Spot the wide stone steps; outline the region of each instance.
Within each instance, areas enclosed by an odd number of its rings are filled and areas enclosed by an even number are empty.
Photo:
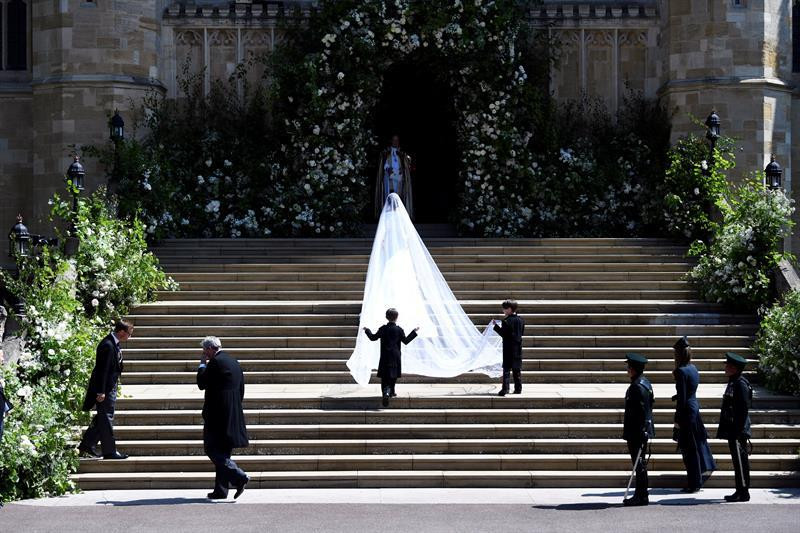
[[[591,423],[622,424],[624,415],[624,409],[402,409],[380,410],[262,409],[245,409],[245,417],[248,424],[257,425],[284,424],[396,424],[403,423],[466,424],[470,423],[487,424],[542,424],[547,423],[586,424]],[[202,410],[186,409],[158,410],[137,410],[131,409],[117,413],[114,420],[115,426],[203,425]],[[754,409],[749,412],[753,424],[775,424],[800,425],[800,409]],[[654,409],[654,421],[659,424],[672,424],[674,415],[674,409]],[[701,416],[710,429],[718,422],[719,409],[701,409]]]
[[[558,336],[620,336],[624,335],[643,336],[677,336],[688,335],[694,338],[705,336],[750,336],[755,334],[756,326],[752,324],[739,325],[733,324],[689,325],[584,325],[570,324],[566,325],[526,324],[525,329],[526,336],[534,337],[543,335]],[[215,326],[214,330],[217,336],[225,340],[240,337],[343,337],[351,339],[358,331],[358,322],[344,326],[332,325],[306,325],[302,324],[282,325]],[[136,331],[142,338],[203,336],[208,332],[208,326],[141,326],[137,324]],[[448,330],[441,328],[435,332],[445,336]],[[484,329],[489,322],[489,318],[485,323],[477,327]]]
[[[582,471],[624,470],[630,463],[630,456],[626,454],[494,454],[468,455],[432,454],[348,455],[328,456],[324,455],[240,455],[233,458],[247,472],[276,471],[304,471],[403,470],[413,471],[448,470],[486,471],[553,470]],[[110,472],[141,473],[166,472],[213,472],[213,465],[204,456],[150,456],[131,458],[121,465],[111,465],[106,461],[86,461],[83,474]],[[794,454],[754,454],[749,457],[752,472],[797,470],[800,465],[800,459]],[[648,461],[648,467],[655,470],[675,471],[684,467],[681,454],[653,454]],[[715,459],[719,469],[733,470],[731,456],[723,456]]]
[[[428,454],[469,454],[478,455],[494,453],[510,454],[515,453],[558,454],[624,454],[627,450],[626,445],[617,434],[617,438],[530,438],[426,439],[421,437],[402,439],[307,439],[287,440],[275,439],[263,440],[251,439],[249,447],[238,449],[236,453],[258,455],[325,455],[329,456],[361,454],[374,455],[423,453]],[[117,447],[135,456],[174,456],[205,456],[202,440],[118,440]],[[755,451],[766,454],[797,454],[800,439],[769,439],[750,439]],[[661,454],[675,453],[676,445],[671,439],[655,439],[651,443],[652,453]],[[709,443],[713,455],[721,457],[729,453],[727,442],[710,438]]]
[[[724,352],[732,350],[752,359],[751,345],[758,317],[733,313],[719,305],[701,302],[685,277],[693,262],[685,257],[686,248],[663,239],[465,239],[447,238],[424,239],[439,267],[474,324],[481,329],[500,314],[500,301],[516,297],[527,325],[523,345],[523,394],[497,397],[498,380],[474,372],[448,379],[404,375],[389,408],[382,408],[376,384],[364,389],[354,385],[345,363],[355,344],[371,239],[216,239],[166,240],[153,250],[181,287],[179,291],[158,293],[159,302],[135,308],[129,318],[137,325],[133,338],[123,346],[126,363],[115,419],[118,448],[132,456],[126,461],[83,460],[74,480],[82,489],[211,488],[213,473],[202,444],[202,394],[195,385],[200,340],[208,334],[220,337],[226,350],[241,361],[247,384],[244,406],[251,443],[234,457],[251,475],[250,487],[623,487],[629,479],[631,462],[621,438],[624,394],[628,384],[623,358],[626,351],[637,351],[652,359],[647,371],[656,391],[655,418],[657,434],[651,445],[650,479],[652,487],[680,487],[686,484],[682,461],[671,438],[674,404],[672,346],[678,336],[689,335],[702,383],[698,393],[709,435],[714,437],[725,379],[722,371]],[[752,485],[764,487],[795,486],[799,483],[800,401],[756,388],[752,417]],[[734,486],[727,443],[713,438],[709,442],[719,467],[706,486]]]
[[[281,359],[264,360],[239,358],[239,361],[247,379],[251,372],[265,372],[276,371],[285,372],[348,371],[345,360],[325,359],[279,360]],[[572,359],[522,359],[522,371],[582,371],[587,372],[618,371],[625,366],[618,357],[613,359],[576,360]],[[170,361],[158,360],[129,360],[125,362],[126,373],[149,372],[189,372],[193,374],[197,371],[198,360],[194,358],[189,360],[174,360]],[[710,359],[692,359],[704,378],[707,373],[723,373],[721,357]],[[669,360],[655,360],[650,362],[648,372],[671,372],[675,364]]]
[[[344,326],[357,327],[360,317],[356,314],[271,314],[189,315],[155,315],[137,314],[127,316],[136,324],[137,332],[147,331],[154,326],[162,330],[172,327],[201,326],[224,330],[228,327],[275,326]],[[619,325],[644,326],[651,325],[671,325],[692,328],[704,325],[748,325],[755,329],[758,325],[753,316],[743,315],[708,313],[681,314],[676,313],[559,313],[522,313],[527,327],[552,324],[560,326]],[[475,325],[485,326],[489,321],[498,317],[497,313],[473,313],[469,315]]]
[[[503,471],[499,472],[483,471],[394,471],[378,470],[374,471],[325,471],[248,472],[251,479],[247,488],[366,488],[389,487],[461,488],[474,487],[518,487],[522,488],[541,487],[620,487],[626,484],[630,473],[624,470],[616,471]],[[107,490],[111,486],[121,489],[174,489],[207,488],[213,484],[214,474],[210,472],[176,473],[172,472],[122,473],[107,473],[79,474],[73,478],[85,490]],[[754,488],[765,487],[796,487],[799,478],[796,471],[767,471],[751,473],[751,483]],[[686,483],[685,474],[674,471],[654,471],[649,471],[650,487],[681,487]],[[731,487],[734,483],[732,470],[715,473],[705,487]]]
[[[455,297],[460,300],[471,299],[483,299],[501,302],[510,297],[520,300],[536,299],[599,300],[611,299],[626,300],[650,300],[654,299],[675,300],[687,300],[696,297],[695,291],[688,289],[587,289],[565,289],[555,290],[526,290],[522,289],[507,291],[498,289],[486,290],[453,290]],[[329,300],[340,300],[361,301],[363,297],[363,290],[329,290],[325,291],[307,290],[263,291],[251,290],[188,290],[179,292],[159,291],[156,296],[163,302],[182,301],[232,300],[237,301],[293,301],[315,299],[322,301]]]
[[[604,424],[598,423],[576,424],[555,423],[547,424],[483,424],[475,423],[457,424],[453,423],[445,424],[365,424],[287,424],[248,425],[248,435],[254,440],[356,439],[369,439],[378,436],[382,439],[400,439],[411,438],[434,439],[523,439],[581,438],[608,439],[618,438],[622,433],[622,424]],[[203,427],[199,425],[155,425],[151,426],[121,426],[115,429],[115,436],[120,440],[202,440]],[[800,425],[772,424],[752,424],[752,439],[786,439],[798,434]],[[656,435],[671,434],[671,424],[656,424]]]
[[[652,335],[603,336],[599,335],[544,335],[535,337],[526,335],[522,339],[523,347],[583,346],[610,347],[625,349],[636,346],[671,347],[677,335],[666,335],[662,336]],[[249,337],[226,337],[224,346],[234,348],[277,348],[281,347],[294,348],[327,348],[331,347],[352,348],[356,345],[353,336],[320,337],[286,336],[262,337],[247,336]],[[196,348],[201,339],[197,337],[134,337],[126,343],[125,348]],[[729,335],[719,336],[705,335],[692,338],[692,346],[705,347],[719,346],[734,347],[748,347],[753,340],[751,335]]]

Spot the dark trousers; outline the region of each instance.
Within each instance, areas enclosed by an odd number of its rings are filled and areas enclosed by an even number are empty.
[[[514,385],[514,392],[521,392],[522,388],[521,373],[521,369],[515,369],[503,368],[503,379],[502,390],[507,392],[509,391],[511,374],[513,371]]]
[[[731,454],[735,473],[735,480],[736,492],[742,492],[747,493],[750,485],[750,470],[749,459],[747,451],[747,437],[739,437],[741,438],[728,440],[729,449]]]
[[[382,396],[389,396],[395,394],[395,387],[397,378],[381,378],[381,384]]]
[[[3,405],[0,409],[0,444],[2,441],[4,426],[4,414],[1,410],[2,410],[4,406]]]
[[[691,435],[679,442],[683,460],[687,473],[687,487],[691,489],[701,488],[703,483],[700,465],[700,453],[696,445],[695,439]]]
[[[99,440],[101,442],[102,454],[107,455],[114,454],[116,451],[115,439],[113,433],[113,422],[117,389],[116,384],[107,395],[104,401],[96,404],[96,413],[83,436],[81,443],[82,447],[94,447]]]
[[[215,493],[227,495],[230,486],[237,487],[243,484],[247,479],[247,475],[231,458],[232,452],[232,448],[206,444],[206,454],[215,466],[215,476],[214,491]]]
[[[646,451],[647,441],[627,441],[628,450],[631,457],[632,465],[636,460],[640,450],[642,451],[638,462],[635,466],[635,490],[634,497],[639,498],[648,498],[648,476],[646,462]]]

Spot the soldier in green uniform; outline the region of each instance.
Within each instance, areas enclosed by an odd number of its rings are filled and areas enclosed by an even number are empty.
[[[631,383],[626,393],[623,435],[623,439],[627,441],[627,445],[631,458],[636,479],[635,492],[633,496],[622,501],[625,506],[637,506],[648,505],[648,482],[646,452],[648,441],[655,436],[652,410],[654,401],[654,397],[652,385],[643,375],[647,359],[639,353],[628,353],[626,356],[628,373]]]
[[[748,441],[751,436],[749,412],[752,401],[752,388],[748,381],[742,374],[747,362],[745,358],[733,352],[726,352],[725,372],[729,380],[723,398],[717,438],[727,440],[732,458],[735,474],[735,482],[736,490],[733,494],[725,496],[725,500],[729,502],[744,502],[749,501],[750,472],[748,454]]]

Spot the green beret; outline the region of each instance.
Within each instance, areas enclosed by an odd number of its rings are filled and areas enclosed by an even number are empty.
[[[673,346],[674,349],[680,349],[682,350],[690,346],[688,339],[685,335],[679,339],[678,340]]]
[[[743,357],[733,352],[726,352],[726,362],[734,365],[739,367],[743,367],[747,364],[747,360]]]
[[[633,363],[637,365],[643,366],[648,362],[647,358],[642,355],[638,353],[632,352],[626,353],[626,359],[628,363]]]

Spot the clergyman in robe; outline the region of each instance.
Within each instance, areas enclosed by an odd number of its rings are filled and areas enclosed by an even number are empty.
[[[391,140],[391,145],[382,151],[378,168],[375,191],[375,216],[379,219],[386,199],[390,193],[394,192],[400,197],[409,215],[413,219],[413,201],[411,181],[411,158],[400,146],[400,140],[398,135],[394,135]]]

